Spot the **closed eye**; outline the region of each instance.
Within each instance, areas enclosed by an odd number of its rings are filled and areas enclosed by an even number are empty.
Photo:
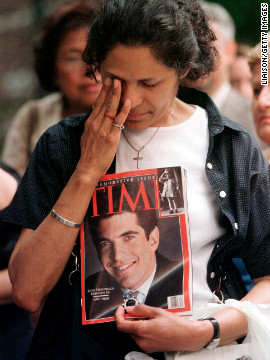
[[[145,82],[141,82],[142,85],[149,88],[153,88],[157,86],[159,84],[157,83],[153,84],[149,84]]]

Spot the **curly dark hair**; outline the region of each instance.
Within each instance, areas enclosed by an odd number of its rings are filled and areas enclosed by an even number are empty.
[[[35,69],[41,85],[46,91],[60,90],[54,82],[55,72],[55,65],[56,53],[63,37],[68,31],[85,27],[89,27],[89,30],[94,17],[94,11],[97,7],[97,0],[92,0],[90,1],[77,1],[63,5],[60,7],[53,13],[45,18],[41,23],[37,31],[34,41]]]
[[[157,59],[170,68],[174,69],[180,76],[188,71],[187,78],[191,80],[196,80],[201,77],[208,75],[214,69],[217,51],[213,43],[216,39],[215,35],[209,27],[206,15],[200,5],[198,0],[101,0],[101,5],[92,25],[83,59],[88,66],[87,75],[93,78],[96,70],[100,71],[100,66],[110,50],[118,44],[129,46],[148,46]]]

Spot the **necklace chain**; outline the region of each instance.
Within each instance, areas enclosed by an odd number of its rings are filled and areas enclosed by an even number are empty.
[[[163,124],[165,123],[170,116],[170,113],[168,117],[168,118],[166,118],[156,130],[154,133],[143,146],[138,149],[133,145],[132,145],[124,131],[122,131],[123,134],[127,142],[137,153],[137,157],[133,158],[133,160],[137,160],[137,169],[139,169],[139,160],[143,160],[143,157],[140,157],[140,153],[151,141],[157,133]]]

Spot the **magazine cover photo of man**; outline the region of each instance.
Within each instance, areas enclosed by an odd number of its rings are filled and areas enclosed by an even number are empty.
[[[90,229],[92,240],[95,246],[99,260],[104,270],[100,271],[87,277],[85,283],[85,293],[86,315],[87,319],[104,318],[114,316],[115,311],[119,305],[126,304],[129,299],[136,299],[136,303],[143,303],[168,309],[168,297],[182,295],[183,272],[181,262],[177,261],[171,261],[159,252],[160,234],[157,224],[156,210],[149,210],[125,211],[121,213],[100,216],[91,220]]]

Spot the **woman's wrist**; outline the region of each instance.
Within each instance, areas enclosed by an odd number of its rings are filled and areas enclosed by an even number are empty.
[[[91,173],[85,171],[81,168],[77,166],[69,181],[54,206],[53,209],[60,217],[69,221],[70,222],[78,224],[82,223],[86,212],[91,200],[91,198],[99,179],[98,175],[93,171]]]
[[[80,188],[87,188],[91,187],[95,188],[96,185],[104,173],[98,169],[93,167],[90,163],[88,166],[78,163],[78,164],[71,178],[71,180],[75,182]]]
[[[203,347],[209,350],[213,349],[219,345],[220,341],[220,330],[219,323],[216,319],[212,317],[207,317],[209,318],[201,318],[197,320],[200,321],[210,321],[213,327],[214,333],[213,331],[213,336],[210,342]]]
[[[203,321],[198,321],[198,320],[194,322],[196,324],[194,324],[196,328],[196,334],[195,338],[196,348],[197,351],[208,345],[212,340],[214,335],[214,328],[211,322],[212,321],[207,320]]]
[[[214,334],[214,330],[213,326],[210,321],[187,320],[186,327],[184,331],[185,337],[179,340],[180,348],[177,350],[186,351],[198,351],[211,342]],[[181,316],[180,318],[180,326],[179,333],[183,335],[183,324]]]
[[[94,164],[90,162],[88,164],[84,164],[79,161],[76,168],[74,173],[74,177],[79,183],[83,185],[84,184],[89,186],[89,184],[93,183],[96,185],[100,179],[104,176],[106,172],[105,168],[101,169],[99,164]]]

